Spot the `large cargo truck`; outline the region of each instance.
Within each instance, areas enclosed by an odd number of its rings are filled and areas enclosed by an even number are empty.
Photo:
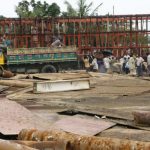
[[[78,67],[78,63],[77,50],[76,46],[55,47],[51,48],[47,47],[25,48],[14,49],[10,48],[6,48],[2,46],[0,49],[0,68],[1,70],[6,69],[4,70],[9,70],[15,73],[34,73],[38,72],[47,73],[51,73],[69,69],[77,69]]]

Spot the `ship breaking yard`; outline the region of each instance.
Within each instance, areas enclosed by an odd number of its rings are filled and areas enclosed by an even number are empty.
[[[23,0],[15,7],[18,18],[7,18],[0,15],[0,116],[0,150],[150,150],[150,26],[150,14],[124,15],[115,15],[113,5],[113,14],[99,15],[96,12],[103,3],[99,4],[90,16],[89,13],[82,14],[72,7],[68,1],[64,3],[69,6],[67,12],[62,12],[55,2],[50,5],[45,1],[43,2],[34,0],[28,1]],[[86,0],[79,0],[79,6],[83,4],[81,11],[90,10],[91,3],[88,5],[84,4]]]
[[[150,82],[149,77],[143,77],[139,78],[126,75],[114,74],[109,74],[89,72],[88,73],[83,70],[78,71],[61,73],[27,74],[18,74],[15,76],[7,79],[2,78],[0,81],[0,86],[1,112],[0,119],[1,139],[6,139],[8,148],[5,146],[4,141],[0,141],[1,144],[8,150],[10,146],[16,147],[16,144],[22,144],[18,149],[24,149],[23,144],[26,149],[30,149],[29,147],[42,150],[52,149],[53,150],[61,150],[66,149],[70,150],[105,149],[123,149],[127,150],[132,149],[138,149],[149,150],[150,148],[150,102],[149,98],[150,94]]]

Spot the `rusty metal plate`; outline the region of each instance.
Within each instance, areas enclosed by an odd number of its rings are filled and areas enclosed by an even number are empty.
[[[133,112],[134,120],[135,124],[143,126],[149,126],[150,128],[150,111],[135,111]]]
[[[69,132],[76,134],[83,135],[88,135],[90,136],[95,135],[103,131],[104,130],[109,128],[115,125],[115,123],[110,122],[102,120],[103,119],[93,119],[81,118],[74,116],[76,117],[66,118],[62,119],[53,124],[52,129],[57,129]]]
[[[28,129],[39,129],[43,130],[48,129],[49,125],[45,119],[44,121],[42,117],[41,119],[40,117],[33,114],[28,110],[24,107],[17,103],[16,102],[7,100],[5,97],[0,97],[0,132],[5,135],[11,135],[18,134],[21,130],[25,128]]]

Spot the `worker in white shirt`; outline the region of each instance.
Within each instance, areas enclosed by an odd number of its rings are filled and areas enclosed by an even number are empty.
[[[130,75],[136,75],[136,64],[135,66],[136,61],[134,57],[133,58],[133,54],[131,54],[128,62],[129,64]]]
[[[110,71],[110,66],[111,58],[110,60],[109,56],[108,56],[103,59],[103,60],[106,71],[106,73],[109,73]]]
[[[97,58],[94,57],[94,58],[91,65],[93,67],[93,71],[96,72],[98,72],[98,67]]]
[[[136,59],[137,73],[138,78],[139,76],[143,76],[143,68],[142,67],[144,60],[139,54]]]

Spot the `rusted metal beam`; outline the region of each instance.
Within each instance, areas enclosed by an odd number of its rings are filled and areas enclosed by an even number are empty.
[[[141,125],[150,126],[150,111],[135,111],[134,113],[133,111],[134,120],[136,124]]]
[[[34,139],[41,141],[52,141],[54,140],[58,142],[63,140],[67,141],[66,150],[134,150],[150,150],[150,142],[145,142],[133,141],[124,139],[106,138],[102,137],[86,136],[82,136],[75,134],[68,133],[61,131],[53,131],[55,130],[49,131],[34,131],[33,130],[32,135],[30,130],[22,130],[19,135],[18,138],[20,140],[36,140]]]

